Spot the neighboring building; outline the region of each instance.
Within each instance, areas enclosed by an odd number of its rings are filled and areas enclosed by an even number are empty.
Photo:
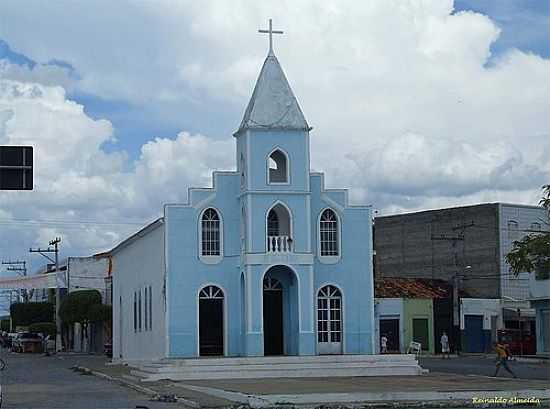
[[[492,349],[492,342],[497,341],[497,330],[503,328],[502,317],[502,308],[500,299],[461,298],[460,314],[461,313],[460,323],[462,347],[462,351],[466,352],[475,353],[490,352]]]
[[[444,331],[448,333],[452,349],[454,347],[455,339],[452,334],[452,311],[450,299],[452,288],[442,280],[394,278],[380,280],[375,281],[375,311],[377,343],[377,352],[380,347],[379,340],[384,333],[388,339],[388,352],[406,352],[411,341],[420,342],[424,351],[431,353],[440,353],[439,339]]]
[[[114,357],[129,360],[212,355],[235,356],[343,354],[373,353],[374,329],[372,266],[372,215],[370,206],[349,206],[347,190],[325,189],[323,174],[310,172],[309,127],[275,55],[270,51],[265,61],[240,126],[235,134],[237,171],[213,173],[213,188],[189,189],[188,204],[165,205],[163,216],[110,251],[113,259]]]
[[[550,276],[536,273],[532,273],[529,278],[530,290],[530,301],[532,306],[536,312],[536,351],[538,355],[550,356]]]
[[[111,296],[109,291],[111,264],[109,254],[98,254],[93,256],[83,257],[70,257],[59,261],[59,271],[65,273],[62,278],[58,277],[56,284],[60,286],[61,300],[65,297],[67,292],[94,289],[100,292],[103,304],[110,304]],[[89,339],[85,340],[81,325],[76,322],[63,337],[65,349],[77,352],[83,351],[103,353],[104,344],[112,342],[110,331],[105,331],[102,324],[91,324],[89,328]],[[46,301],[55,302],[55,287],[51,286],[47,288],[36,288],[33,292],[32,301]],[[34,275],[25,279],[32,280],[38,275],[56,273],[55,264],[47,264],[36,271]]]
[[[484,299],[497,299],[500,310],[495,324],[500,328],[520,329],[526,334],[535,333],[535,314],[529,303],[528,273],[516,275],[511,273],[505,257],[512,247],[512,243],[530,232],[547,230],[549,226],[547,213],[542,207],[497,203],[483,204],[379,217],[375,219],[374,239],[376,254],[376,278],[402,277],[446,280],[451,285],[457,284],[459,288],[473,298]],[[493,302],[487,301],[482,305],[493,306]],[[482,327],[488,329],[485,322]]]

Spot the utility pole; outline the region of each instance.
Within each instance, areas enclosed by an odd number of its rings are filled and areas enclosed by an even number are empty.
[[[14,271],[21,275],[21,273],[24,278],[27,274],[26,261],[22,261],[18,260],[16,261],[2,261],[2,265],[7,265],[9,266],[5,269],[8,271]],[[19,289],[20,293],[22,298],[23,298],[23,302],[28,302],[29,298],[28,291],[23,289]]]
[[[61,320],[59,315],[61,299],[60,289],[59,282],[59,259],[58,255],[59,251],[58,245],[61,241],[61,238],[57,237],[55,239],[50,241],[48,248],[44,249],[39,248],[35,249],[30,248],[29,251],[31,253],[38,253],[50,261],[50,262],[55,263],[56,279],[56,283],[55,294],[56,298],[55,309],[56,335],[56,351],[59,352],[61,351]],[[45,253],[54,253],[54,259],[53,259]],[[54,245],[54,248],[49,247]]]
[[[475,225],[473,221],[466,224],[465,223],[456,225],[451,229],[454,231],[460,231],[454,235],[441,234],[437,235],[433,234],[431,236],[431,240],[437,240],[450,241],[452,244],[454,264],[454,268],[455,272],[453,276],[453,298],[452,296],[453,311],[452,328],[454,328],[454,336],[456,344],[456,348],[457,354],[461,349],[461,334],[460,323],[461,319],[460,302],[460,298],[461,274],[459,274],[459,268],[457,242],[465,242],[464,234],[466,229]]]
[[[13,324],[11,311],[12,299],[12,292],[14,292],[10,289],[9,297],[10,299],[9,304],[10,302],[10,333],[14,332],[13,331]]]

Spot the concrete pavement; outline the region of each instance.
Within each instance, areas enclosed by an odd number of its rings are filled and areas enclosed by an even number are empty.
[[[138,405],[154,408],[198,407],[225,408],[240,406],[261,407],[282,407],[355,406],[360,405],[414,407],[429,405],[462,407],[471,406],[473,398],[501,399],[526,398],[540,399],[544,403],[550,402],[550,392],[547,379],[526,379],[494,378],[477,375],[442,373],[432,372],[424,376],[328,378],[226,380],[182,382],[164,381],[141,383],[139,378],[130,375],[130,368],[122,365],[110,365],[103,356],[65,354],[51,357],[24,354],[8,354],[8,368],[3,375],[3,384],[7,408],[134,408]],[[167,403],[149,400],[152,395],[179,397],[179,403]],[[69,369],[76,366],[87,368],[100,377],[82,375]],[[123,387],[119,383],[145,389],[142,393]],[[457,371],[463,371],[465,366],[458,362]]]
[[[419,360],[421,366],[431,371],[449,373],[468,374],[473,375],[492,376],[495,371],[495,359],[493,355],[486,356],[484,355],[476,356],[463,356],[456,358],[448,359],[444,359],[437,357],[420,357]],[[550,383],[550,362],[540,361],[530,361],[510,360],[508,365],[520,379],[532,379],[545,380]],[[502,368],[499,373],[499,377],[512,377]]]
[[[195,402],[195,407],[227,407],[237,405],[247,405],[253,407],[294,406],[313,407],[321,404],[346,405],[366,404],[373,405],[405,405],[409,407],[430,403],[447,406],[470,406],[473,398],[492,398],[497,397],[509,399],[514,397],[533,398],[550,401],[550,394],[547,379],[522,379],[494,378],[478,375],[439,373],[432,373],[422,376],[363,377],[335,378],[268,379],[191,381],[178,382],[164,381],[141,383],[139,379],[129,375],[129,368],[117,365],[102,365],[100,361],[92,359],[86,365],[93,366],[95,370],[115,376],[121,376],[139,385],[145,385],[161,394],[174,394],[188,402]],[[457,372],[462,370],[459,364]]]
[[[0,376],[4,398],[2,408],[19,408],[24,409],[45,408],[65,408],[92,409],[129,408],[134,409],[139,406],[144,406],[150,409],[172,409],[182,407],[181,404],[158,402],[151,402],[148,396],[113,382],[108,382],[98,377],[79,374],[70,369],[76,362],[82,360],[77,356],[58,356],[46,357],[42,355],[30,354],[17,354],[1,350],[1,357],[6,361],[7,366]],[[105,360],[102,356],[98,360],[104,367]]]

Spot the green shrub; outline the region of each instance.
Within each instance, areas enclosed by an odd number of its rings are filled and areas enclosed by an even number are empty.
[[[112,308],[110,305],[100,304],[95,304],[90,306],[89,314],[89,318],[91,322],[110,322],[112,319]]]
[[[13,323],[13,327],[20,326],[27,326],[34,323],[41,322],[50,322],[54,317],[54,306],[52,303],[44,302],[30,302],[26,303],[13,303],[10,308],[10,313]]]
[[[63,322],[68,324],[73,323],[79,323],[84,324],[90,321],[90,308],[92,305],[101,304],[101,295],[99,291],[95,290],[82,290],[67,294],[67,297],[62,302],[60,306],[60,316]]]
[[[10,319],[2,319],[0,322],[0,330],[3,331],[9,332],[10,330]]]

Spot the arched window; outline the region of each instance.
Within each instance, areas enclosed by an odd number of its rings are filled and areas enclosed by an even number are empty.
[[[271,153],[268,159],[268,179],[269,183],[288,183],[288,169],[287,156],[281,151],[277,149]]]
[[[322,212],[320,219],[320,256],[339,256],[338,220],[336,215],[332,209],[327,209]]]
[[[210,208],[205,210],[201,219],[201,256],[221,256],[221,251],[220,238],[221,234],[220,227],[220,218],[216,210]]]
[[[288,208],[280,203],[276,203],[269,211],[267,215],[267,224],[266,251],[269,253],[277,253],[284,252],[284,253],[292,251],[291,224],[292,224],[291,215]]]
[[[321,288],[318,293],[317,304],[317,308],[318,316],[317,321],[318,325],[317,329],[318,347],[319,354],[340,354],[342,351],[342,296],[340,290],[336,287],[332,285],[328,285]]]
[[[536,231],[540,231],[542,230],[542,226],[541,223],[536,222],[532,222],[534,223],[531,223],[531,230]]]

